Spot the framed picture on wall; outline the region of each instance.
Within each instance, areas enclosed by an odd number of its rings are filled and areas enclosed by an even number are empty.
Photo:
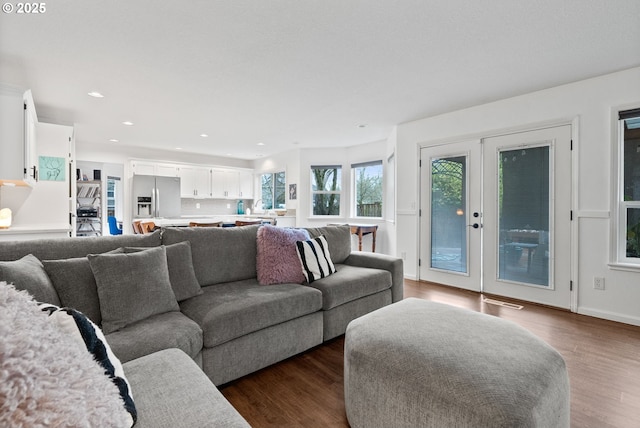
[[[289,200],[296,200],[297,198],[297,184],[290,184],[289,187]]]

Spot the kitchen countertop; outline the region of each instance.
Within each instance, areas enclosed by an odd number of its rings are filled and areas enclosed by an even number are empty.
[[[225,223],[235,223],[236,220],[252,220],[261,219],[265,221],[271,222],[275,219],[282,218],[295,218],[295,216],[273,216],[253,214],[249,215],[188,215],[177,218],[158,218],[138,219],[143,222],[148,221],[152,221],[158,226],[188,226],[189,222],[200,222],[204,223],[221,221]]]

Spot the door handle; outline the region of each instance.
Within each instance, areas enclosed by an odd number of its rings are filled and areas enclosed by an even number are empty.
[[[469,227],[474,227],[472,228],[477,229],[481,227],[481,225],[477,223],[472,224],[466,225]]]

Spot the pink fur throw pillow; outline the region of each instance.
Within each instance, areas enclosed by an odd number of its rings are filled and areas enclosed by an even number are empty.
[[[305,280],[297,253],[296,242],[310,239],[308,232],[304,229],[285,228],[281,228],[269,225],[263,225],[258,229],[257,236],[257,277],[259,284],[264,285],[287,283],[291,283],[302,284]]]
[[[69,334],[58,328],[25,291],[18,291],[12,286],[0,281],[0,427],[125,427],[133,425],[131,416],[126,410],[117,386],[105,374],[104,368],[93,359],[92,355]]]

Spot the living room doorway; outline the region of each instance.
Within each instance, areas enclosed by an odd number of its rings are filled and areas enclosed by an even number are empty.
[[[421,148],[421,212],[428,214],[420,216],[420,279],[477,291],[565,308],[571,308],[571,125],[565,125],[449,144]]]

